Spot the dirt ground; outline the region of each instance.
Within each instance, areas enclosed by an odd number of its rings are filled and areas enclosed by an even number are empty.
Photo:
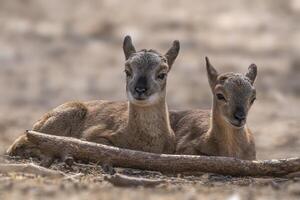
[[[251,63],[256,63],[259,71],[256,84],[257,90],[257,100],[250,112],[248,123],[255,135],[257,148],[258,159],[282,158],[300,156],[300,2],[296,0],[231,0],[223,1],[201,0],[150,0],[146,1],[132,0],[123,1],[119,0],[63,0],[40,1],[36,0],[0,0],[0,151],[4,153],[13,140],[32,125],[43,113],[56,106],[70,100],[90,100],[94,99],[125,100],[123,64],[124,56],[121,48],[123,37],[127,34],[131,35],[137,48],[153,48],[163,52],[169,48],[173,40],[178,39],[181,43],[181,52],[170,73],[168,84],[168,104],[171,109],[209,108],[211,104],[211,96],[207,81],[204,65],[204,56],[209,56],[214,66],[222,72],[228,71],[245,72]],[[62,170],[71,175],[81,172],[82,176],[72,179],[50,179],[21,174],[0,175],[0,199],[20,199],[25,197],[29,199],[162,199],[226,199],[230,200],[249,199],[300,199],[300,179],[287,180],[279,179],[235,178],[210,174],[198,175],[164,175],[157,173],[126,169],[118,169],[123,173],[129,172],[135,176],[146,176],[165,179],[168,183],[152,188],[117,188],[103,180],[103,174],[98,166],[66,168],[58,164],[53,166]],[[0,162],[8,162],[7,158],[1,158]]]

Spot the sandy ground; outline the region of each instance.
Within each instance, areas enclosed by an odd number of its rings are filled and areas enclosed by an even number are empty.
[[[258,97],[256,102],[251,110],[248,123],[255,135],[259,159],[281,158],[299,156],[300,152],[300,54],[300,4],[298,0],[254,0],[250,1],[236,0],[225,1],[199,0],[167,0],[163,1],[153,0],[146,1],[130,0],[125,2],[120,0],[84,1],[76,0],[52,1],[22,0],[0,0],[0,151],[4,152],[16,137],[31,126],[43,113],[56,106],[70,100],[87,100],[98,99],[125,100],[123,65],[124,59],[121,46],[124,35],[131,34],[137,48],[153,48],[163,52],[167,50],[175,38],[181,41],[181,52],[170,74],[168,82],[168,104],[171,109],[209,108],[211,99],[204,66],[204,56],[209,56],[214,66],[222,72],[229,71],[246,72],[248,66],[253,62],[258,65],[259,72],[256,84]],[[178,180],[177,175],[165,177],[170,183],[152,189],[138,188],[117,188],[104,181],[101,170],[85,168],[84,176],[74,180],[52,180],[25,175],[0,175],[0,199],[18,199],[25,196],[31,199],[56,198],[84,199],[88,198],[109,199],[117,199],[121,197],[134,199],[299,199],[300,194],[299,180],[258,180],[251,178],[245,179],[222,177],[207,174],[190,178],[186,176]],[[76,173],[75,168],[68,173]]]

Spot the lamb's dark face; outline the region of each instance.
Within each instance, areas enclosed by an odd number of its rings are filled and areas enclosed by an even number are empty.
[[[172,65],[178,54],[179,50],[179,41],[174,41],[173,45],[165,55],[163,55],[153,50],[143,50],[136,52],[132,44],[131,38],[128,36],[125,37],[123,47],[126,59],[125,65],[126,83],[126,91],[128,99],[132,104],[140,106],[150,106],[159,102],[165,98],[167,79],[168,72],[170,71]]]
[[[248,112],[254,102],[256,98],[256,93],[255,89],[248,78],[241,74],[229,73],[220,75],[217,79],[217,83],[213,91],[215,104],[216,108],[221,112],[223,117],[225,121],[229,123],[233,126],[238,128],[242,128],[246,123]]]
[[[133,54],[127,61],[125,65],[126,81],[126,90],[129,101],[134,104],[141,105],[152,105],[158,102],[165,97],[166,86],[167,80],[167,76],[169,69],[166,58],[153,51],[148,51],[144,50]]]
[[[243,128],[246,123],[248,112],[254,102],[256,98],[256,91],[253,85],[256,77],[257,71],[257,67],[253,64],[249,66],[248,71],[245,75],[236,73],[229,73],[219,74],[209,61],[207,57],[206,59],[207,72],[209,81],[213,95],[213,101],[215,109],[220,113],[224,120],[232,126],[236,128]]]

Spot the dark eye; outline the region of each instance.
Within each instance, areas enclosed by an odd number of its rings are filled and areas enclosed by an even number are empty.
[[[131,77],[132,74],[131,73],[129,70],[125,70],[126,77]]]
[[[167,74],[166,73],[162,73],[158,75],[157,78],[161,80],[165,79],[165,78]]]
[[[226,100],[223,94],[219,93],[216,94],[217,99],[222,101],[226,101]]]
[[[255,97],[251,100],[250,104],[253,104],[255,102],[256,98]]]

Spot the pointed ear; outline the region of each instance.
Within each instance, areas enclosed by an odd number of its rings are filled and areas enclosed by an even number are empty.
[[[208,57],[205,57],[206,63],[207,74],[209,83],[212,89],[215,87],[218,75],[218,72],[216,70],[211,64]]]
[[[125,55],[126,61],[129,58],[132,53],[136,53],[135,47],[133,46],[131,37],[127,35],[124,39],[123,44],[123,50]]]
[[[175,40],[172,45],[172,46],[167,52],[165,55],[165,56],[167,60],[167,62],[169,66],[169,70],[170,70],[179,52],[180,48],[180,44],[178,40]]]
[[[248,68],[248,71],[245,76],[250,80],[252,85],[253,85],[257,75],[257,66],[255,64],[251,64]]]

